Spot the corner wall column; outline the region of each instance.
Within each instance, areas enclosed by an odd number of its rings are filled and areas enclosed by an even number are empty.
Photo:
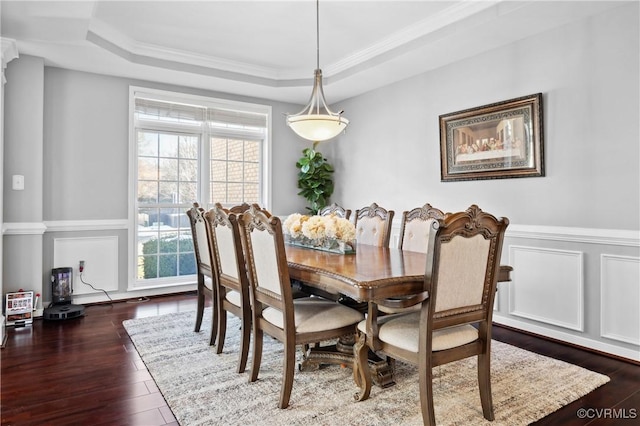
[[[4,163],[4,86],[6,82],[5,69],[8,63],[19,56],[15,39],[0,38],[1,42],[1,59],[2,63],[0,71],[1,71],[0,106],[0,164]],[[0,345],[4,346],[6,337],[5,330],[5,318],[0,309]],[[4,227],[2,227],[0,234],[0,277],[3,277],[3,239]],[[3,224],[3,206],[4,190],[0,192],[0,224]],[[4,305],[4,280],[0,280],[0,296],[2,296],[2,302]],[[0,173],[0,188],[4,187],[3,173]]]

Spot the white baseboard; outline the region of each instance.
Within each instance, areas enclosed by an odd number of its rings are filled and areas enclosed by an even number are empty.
[[[3,348],[5,347],[6,338],[5,319],[4,315],[0,315],[0,347]]]
[[[640,350],[634,350],[625,348],[612,344],[587,338],[564,332],[528,323],[504,316],[494,311],[493,318],[493,322],[497,324],[501,324],[506,326],[540,335],[586,348],[632,360],[637,362],[640,361]]]

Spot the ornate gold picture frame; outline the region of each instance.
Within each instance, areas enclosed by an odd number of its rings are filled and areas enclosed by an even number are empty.
[[[439,116],[441,148],[441,181],[452,181],[544,176],[542,102],[542,93],[534,94]]]

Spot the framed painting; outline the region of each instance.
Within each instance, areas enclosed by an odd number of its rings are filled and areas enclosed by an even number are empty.
[[[542,93],[513,99],[439,116],[441,152],[441,181],[453,181],[544,176],[542,102]]]

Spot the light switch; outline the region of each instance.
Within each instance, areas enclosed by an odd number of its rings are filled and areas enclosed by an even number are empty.
[[[15,190],[24,190],[24,176],[22,175],[13,175],[12,178],[13,178],[12,189]]]

